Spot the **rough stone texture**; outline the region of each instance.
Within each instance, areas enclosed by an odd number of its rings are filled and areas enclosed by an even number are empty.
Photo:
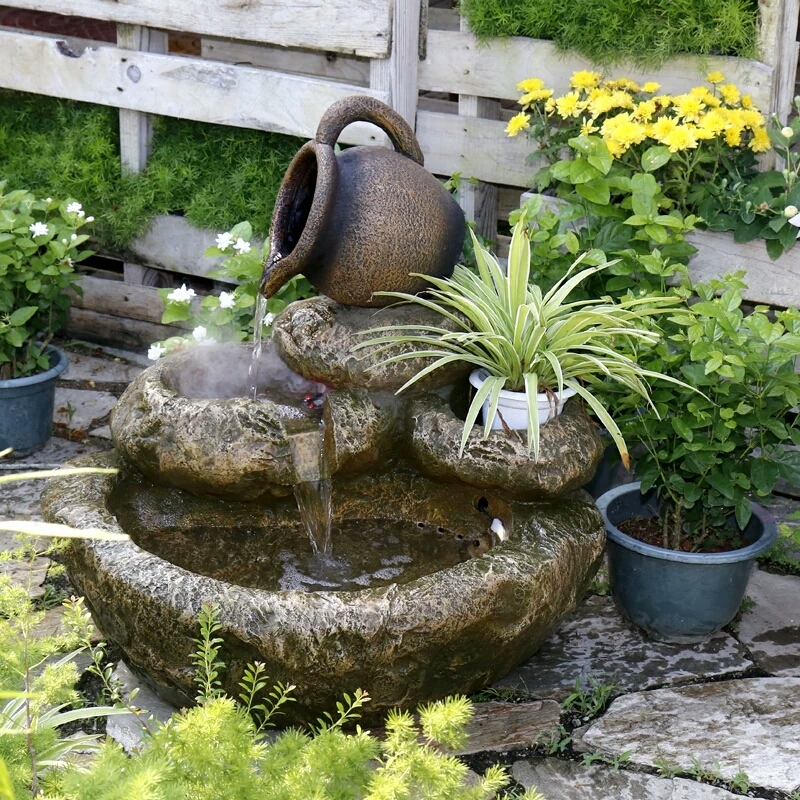
[[[63,424],[69,429],[87,431],[95,421],[104,419],[118,402],[116,396],[107,392],[69,388],[57,387],[55,397],[54,414],[53,419],[55,423]]]
[[[81,442],[72,441],[58,437],[52,437],[47,443],[44,448],[26,457],[14,459],[7,457],[0,460],[0,475],[9,472],[22,472],[43,469],[55,469],[60,467],[68,460],[84,455],[108,449],[109,445],[103,443]],[[8,485],[4,485],[3,493],[8,489]]]
[[[747,647],[760,668],[773,675],[800,677],[800,577],[772,574],[755,568],[752,572],[746,593],[756,603],[742,618],[739,625],[738,637]]]
[[[225,688],[234,691],[246,662],[262,660],[271,679],[298,684],[297,701],[287,710],[295,719],[314,719],[346,691],[365,687],[373,698],[368,712],[374,719],[393,706],[409,707],[456,692],[471,692],[487,685],[533,654],[563,615],[582,597],[601,557],[605,535],[599,514],[587,495],[578,493],[559,502],[540,505],[506,504],[490,496],[490,508],[499,510],[511,538],[480,556],[410,582],[354,592],[271,592],[244,588],[188,572],[129,543],[77,541],[68,553],[68,568],[73,585],[84,595],[105,634],[122,647],[130,661],[179,699],[193,693],[190,659],[197,633],[196,617],[204,601],[219,603],[222,627]],[[485,530],[485,518],[473,509],[474,490],[432,484],[410,472],[351,481],[338,495],[348,499],[342,508],[334,505],[334,518],[382,518],[443,520],[468,515]],[[51,480],[42,499],[47,520],[120,530],[104,503],[116,479],[98,474]],[[116,463],[112,455],[83,460],[98,466]]]
[[[586,767],[577,762],[547,758],[515,761],[512,767],[512,778],[527,789],[534,786],[549,800],[619,800],[732,800],[740,796],[720,788],[681,778],[667,779],[645,774],[596,766]]]
[[[355,474],[378,467],[388,459],[398,456],[397,443],[401,434],[403,422],[400,404],[394,396],[386,393],[370,393],[363,389],[345,390],[335,390],[328,395],[324,410],[326,433],[327,458],[331,473]]]
[[[797,735],[800,725],[800,678],[754,678],[671,689],[664,689],[622,696],[614,701],[603,717],[591,724],[573,742],[578,751],[598,751],[612,756],[630,750],[629,764],[653,767],[658,758],[690,770],[693,757],[703,766],[717,769],[728,780],[741,770],[747,774],[752,785],[790,793],[800,788],[800,739]]]
[[[42,557],[37,557],[31,561],[10,561],[0,562],[0,575],[6,575],[10,577],[11,584],[26,589],[33,600],[43,597],[45,593],[43,585],[50,565],[50,559]]]
[[[145,725],[151,718],[160,723],[166,723],[175,712],[176,708],[165,702],[151,689],[140,681],[136,677],[124,663],[120,661],[112,674],[112,680],[118,681],[125,701],[131,702],[130,697],[133,690],[138,690],[132,702],[142,712],[139,719],[132,713],[109,716],[107,720],[107,732],[128,754],[140,747],[146,740],[146,730]]]
[[[68,351],[69,365],[66,371],[60,378],[60,382],[94,382],[98,384],[110,384],[128,383],[140,374],[142,370],[140,366],[124,363],[121,359],[99,358],[94,356]]]
[[[542,735],[558,728],[561,710],[558,703],[550,700],[519,704],[496,702],[478,703],[474,705],[474,715],[467,726],[467,731],[469,738],[466,746],[458,751],[458,755],[467,755],[482,752],[504,752],[532,747]]]
[[[625,692],[683,683],[700,678],[713,678],[746,670],[753,666],[741,645],[727,633],[719,633],[702,643],[689,645],[672,645],[649,640],[644,633],[624,620],[609,597],[590,596],[569,615],[532,658],[495,684],[499,688],[512,688],[535,697],[564,698],[574,687],[575,680],[580,678],[585,685],[590,677],[606,684],[612,683]]]
[[[90,436],[111,441],[112,437],[110,427],[109,425],[105,425],[92,429],[90,432]]]
[[[111,420],[111,432],[116,449],[148,477],[188,491],[242,499],[253,499],[267,495],[290,493],[295,473],[280,406],[270,401],[256,402],[243,396],[247,372],[246,348],[234,347],[197,348],[161,359],[132,382],[120,400]],[[181,396],[181,382],[191,382],[194,373],[214,374],[216,363],[226,363],[232,373],[238,364],[244,375],[226,383],[222,374],[220,384],[207,386],[195,396]],[[227,388],[240,395],[227,399],[216,399]],[[212,359],[212,366],[206,370],[205,358]]]
[[[433,395],[428,395],[410,404],[409,413],[411,434],[409,446],[412,460],[422,473],[435,480],[452,481],[457,480],[479,487],[498,490],[520,499],[537,500],[554,498],[581,487],[591,479],[603,453],[602,443],[595,425],[575,400],[567,401],[562,413],[541,428],[539,461],[528,454],[525,431],[492,431],[486,441],[482,440],[483,430],[479,425],[473,429],[463,455],[459,458],[459,449],[464,425],[444,400]]]
[[[383,326],[405,324],[429,324],[451,329],[456,328],[438,313],[413,305],[398,306],[378,310],[339,305],[329,298],[321,296],[290,304],[276,319],[273,325],[272,339],[280,356],[292,370],[311,380],[319,381],[335,388],[357,388],[396,391],[434,360],[429,358],[414,358],[378,367],[378,363],[386,357],[416,349],[413,345],[395,346],[388,351],[375,352],[376,348],[366,348],[353,353],[352,347],[374,337],[359,335],[362,331]],[[468,363],[456,362],[435,371],[404,392],[408,396],[437,387],[453,384],[466,379],[472,368]]]

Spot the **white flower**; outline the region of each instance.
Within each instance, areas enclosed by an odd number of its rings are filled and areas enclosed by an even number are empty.
[[[800,229],[800,212],[796,215],[788,220],[789,224],[790,224]],[[797,238],[800,238],[800,230],[798,230],[798,234]]]
[[[226,292],[222,291],[219,296],[219,302],[220,308],[226,309],[230,309],[234,307],[235,303],[235,293],[231,292]]]
[[[29,229],[32,233],[34,237],[40,236],[44,236],[48,235],[49,231],[47,224],[39,222],[35,222],[29,226]]]
[[[94,221],[94,217],[93,216],[90,216],[86,217],[86,222],[89,223],[93,222]]]
[[[251,251],[251,245],[240,237],[239,237],[233,247],[239,254],[245,254]]]
[[[271,326],[275,318],[275,313],[270,312],[265,315],[263,322],[263,327],[267,327]]]
[[[82,204],[78,202],[73,202],[68,204],[66,208],[67,213],[71,213],[80,214],[82,211]]]
[[[166,348],[159,343],[154,343],[156,344],[151,345],[148,351],[147,356],[149,360],[156,361],[166,352]]]
[[[782,128],[781,133],[785,138],[790,138],[793,136],[794,132],[792,128],[788,126],[786,126]]]
[[[188,303],[196,294],[194,290],[190,288],[187,289],[186,285],[182,284],[180,288],[174,290],[167,295],[167,299],[174,302],[184,303],[184,302]]]
[[[45,202],[49,204],[50,203],[52,202],[52,197],[47,197],[45,200]]]
[[[226,232],[219,234],[216,238],[216,245],[220,250],[224,251],[233,243],[233,238],[231,234]]]
[[[62,244],[66,245],[68,244],[68,240],[66,238],[62,238],[61,243],[62,241]]]
[[[71,238],[72,241],[75,241],[78,237],[79,236],[75,233],[73,233],[70,238]]]
[[[203,326],[198,326],[192,331],[192,335],[197,342],[201,342],[206,339],[207,333],[207,329]]]
[[[784,210],[783,215],[788,219],[797,216],[799,212],[797,207],[793,205],[788,205]]]

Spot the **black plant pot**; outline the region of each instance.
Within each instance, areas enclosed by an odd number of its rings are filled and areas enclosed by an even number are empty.
[[[622,614],[655,640],[676,643],[690,643],[704,640],[724,627],[734,618],[744,596],[751,569],[756,559],[773,544],[777,536],[777,526],[773,518],[759,505],[751,503],[753,515],[742,536],[749,544],[741,549],[720,553],[687,553],[648,545],[621,532],[616,525],[634,517],[652,517],[658,514],[658,502],[654,492],[642,496],[639,482],[609,490],[596,501],[607,529],[610,588],[615,604]]]

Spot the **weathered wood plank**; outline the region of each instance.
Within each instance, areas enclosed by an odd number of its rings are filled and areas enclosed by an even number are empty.
[[[346,56],[330,51],[326,53],[315,51],[290,49],[283,47],[204,37],[201,40],[201,53],[203,58],[230,63],[255,66],[295,74],[307,75],[345,82],[352,85],[365,86],[369,85],[370,62],[366,59]]]
[[[751,302],[783,307],[790,306],[800,306],[800,246],[796,246],[774,262],[767,254],[764,241],[759,239],[745,244],[735,244],[731,233],[706,231],[695,231],[685,238],[698,248],[698,252],[689,262],[690,274],[695,281],[722,277],[725,273],[746,270],[745,282],[749,285],[743,296]]]
[[[503,99],[518,98],[516,83],[527,77],[539,77],[558,94],[568,89],[570,76],[575,70],[592,69],[593,65],[585,59],[558,51],[552,42],[518,37],[513,37],[481,43],[469,32],[428,30],[427,59],[419,65],[419,90],[451,92]],[[606,71],[607,77],[624,76],[642,82],[650,80],[658,81],[665,92],[683,92],[702,82],[707,71],[718,69],[724,73],[727,80],[737,84],[743,93],[749,93],[758,107],[766,113],[771,109],[774,68],[758,61],[726,57],[691,58],[684,57],[671,60],[660,69],[644,71],[629,65],[620,65]]]
[[[459,172],[464,180],[475,178],[483,181],[510,186],[526,186],[539,167],[535,164],[526,164],[526,158],[533,149],[532,143],[524,137],[508,138],[504,132],[505,122],[424,111],[419,111],[417,117],[417,137],[424,154],[426,168],[437,175],[450,175]]]
[[[441,30],[458,31],[460,28],[460,20],[458,12],[454,9],[437,8],[432,7],[428,9],[428,30]]]
[[[153,116],[127,109],[119,109],[120,129],[120,153],[123,172],[137,173],[143,171],[150,154],[153,132]],[[117,44],[120,48],[164,54],[168,52],[168,37],[167,32],[144,27],[120,23],[117,27]]]
[[[340,52],[369,57],[384,57],[389,53],[391,38],[391,0],[304,0],[297,2],[286,0],[182,0],[176,3],[157,0],[72,0],[65,4],[64,0],[12,0],[12,5],[17,8],[58,13],[213,36]]]
[[[467,745],[457,754],[466,755],[486,751],[502,752],[532,747],[542,736],[558,728],[560,713],[560,705],[551,699],[518,704],[497,702],[477,703],[474,707],[474,716],[467,726],[469,737]]]
[[[77,53],[60,39],[0,30],[0,51],[3,55],[3,67],[0,71],[0,86],[8,88],[193,120],[271,131],[308,138],[313,137],[322,112],[335,101],[352,94],[366,94],[388,101],[387,92],[252,67],[211,63],[198,58],[137,52],[109,46],[88,47]],[[344,130],[342,141],[349,144],[373,144],[379,141],[377,129],[364,123],[355,123]]]
[[[65,336],[86,341],[99,343],[138,353],[145,353],[153,342],[162,340],[181,332],[177,328],[88,310],[77,307],[72,307],[66,325],[63,330]]]
[[[784,123],[792,108],[798,60],[798,53],[796,36],[800,11],[800,0],[763,0],[759,4],[759,50],[763,61],[775,69],[775,78],[773,82],[772,109]]]

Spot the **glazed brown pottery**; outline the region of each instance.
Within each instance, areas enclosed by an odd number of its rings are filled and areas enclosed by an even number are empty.
[[[260,291],[269,299],[293,276],[302,273],[318,291],[343,304],[372,307],[387,306],[393,298],[373,296],[376,291],[420,292],[428,286],[424,279],[408,273],[447,277],[460,255],[465,233],[464,213],[439,181],[423,168],[423,156],[413,132],[402,117],[386,105],[368,96],[351,96],[333,104],[320,121],[315,140],[306,143],[295,156],[280,186],[272,219],[270,247]],[[333,147],[345,126],[356,121],[373,122],[387,133],[395,149],[361,146],[348,148],[336,154]]]

